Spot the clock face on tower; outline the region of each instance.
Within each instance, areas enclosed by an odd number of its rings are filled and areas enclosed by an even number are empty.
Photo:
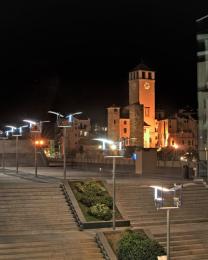
[[[147,90],[151,89],[150,88],[150,83],[146,82],[144,84],[144,88]]]

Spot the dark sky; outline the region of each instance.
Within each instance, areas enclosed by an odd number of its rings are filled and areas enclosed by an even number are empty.
[[[195,1],[191,0],[172,1],[154,0],[113,0],[109,1],[63,0],[49,0],[33,1],[11,0],[2,2],[0,6],[0,57],[1,85],[0,122],[10,122],[20,120],[25,117],[43,119],[47,118],[47,110],[51,109],[65,113],[81,110],[94,119],[100,119],[104,118],[106,107],[112,104],[125,105],[128,101],[128,72],[143,59],[146,64],[156,71],[156,84],[157,106],[178,108],[188,105],[196,107],[196,48],[195,35],[196,31],[195,20],[201,16],[208,14],[208,1],[202,0]]]

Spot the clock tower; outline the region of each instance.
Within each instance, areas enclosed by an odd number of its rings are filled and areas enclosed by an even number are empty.
[[[130,73],[129,71],[129,103],[130,105],[138,103],[143,106],[144,114],[144,147],[148,148],[150,147],[154,148],[156,144],[155,135],[155,72],[149,69],[146,65],[142,64],[139,64],[138,66],[134,68]]]

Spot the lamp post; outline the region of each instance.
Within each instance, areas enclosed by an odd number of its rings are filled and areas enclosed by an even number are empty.
[[[8,133],[11,132],[12,134],[12,136],[16,137],[16,173],[20,172],[19,171],[19,165],[18,150],[19,136],[22,136],[22,129],[27,127],[29,126],[25,125],[18,127],[13,126],[9,125],[5,126],[12,129],[10,130],[12,131],[8,131]]]
[[[170,260],[170,210],[174,209],[178,209],[181,206],[182,202],[182,185],[178,185],[174,184],[173,188],[168,189],[168,188],[163,187],[159,186],[149,186],[154,189],[154,199],[157,210],[162,209],[162,210],[166,210],[166,214],[167,224],[166,230],[167,234],[166,242],[167,260]],[[165,199],[164,193],[167,194],[169,194],[168,193],[173,195],[173,198],[172,205],[164,205],[164,203],[168,203]]]
[[[35,177],[38,177],[37,171],[38,167],[37,158],[37,147],[40,148],[44,143],[44,141],[42,140],[37,140],[35,136]]]
[[[206,166],[206,175],[208,181],[208,150],[206,146],[205,148],[205,152]]]
[[[66,128],[71,127],[74,119],[74,116],[77,115],[82,114],[82,112],[78,112],[69,114],[65,116],[63,115],[58,112],[50,111],[48,111],[48,113],[53,114],[55,114],[57,118],[57,126],[61,128],[63,128],[63,176],[65,181],[66,179]],[[66,120],[67,119],[69,120]]]
[[[122,142],[117,142],[117,143],[107,139],[102,138],[98,138],[96,139],[92,139],[94,140],[102,142],[102,147],[103,151],[107,151],[106,150],[113,152],[111,153],[115,153],[114,155],[109,155],[104,157],[107,158],[112,158],[113,162],[112,169],[112,174],[113,192],[113,201],[112,222],[112,227],[114,232],[116,229],[116,173],[116,158],[121,158],[124,156],[120,155],[116,155],[116,152],[117,153],[122,150],[121,143]],[[109,146],[109,149],[107,149],[107,146]]]
[[[40,148],[43,144],[44,143],[43,140],[37,140],[37,134],[41,135],[42,131],[42,127],[43,123],[47,123],[51,121],[37,121],[39,122],[32,120],[28,119],[24,119],[23,122],[29,123],[30,132],[33,134],[34,134],[34,161],[35,173],[35,177],[38,177],[38,168],[37,153],[37,149],[38,145]]]
[[[7,136],[7,132],[4,132],[0,130],[0,140],[2,140],[2,168],[4,173],[5,169],[5,140],[9,139],[8,138]]]

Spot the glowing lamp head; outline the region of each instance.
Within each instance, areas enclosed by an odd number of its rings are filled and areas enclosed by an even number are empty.
[[[111,147],[110,145],[111,150],[115,151],[117,147],[116,146],[115,144],[111,144]]]
[[[42,146],[44,143],[44,141],[42,140],[36,140],[35,143],[36,146]]]

